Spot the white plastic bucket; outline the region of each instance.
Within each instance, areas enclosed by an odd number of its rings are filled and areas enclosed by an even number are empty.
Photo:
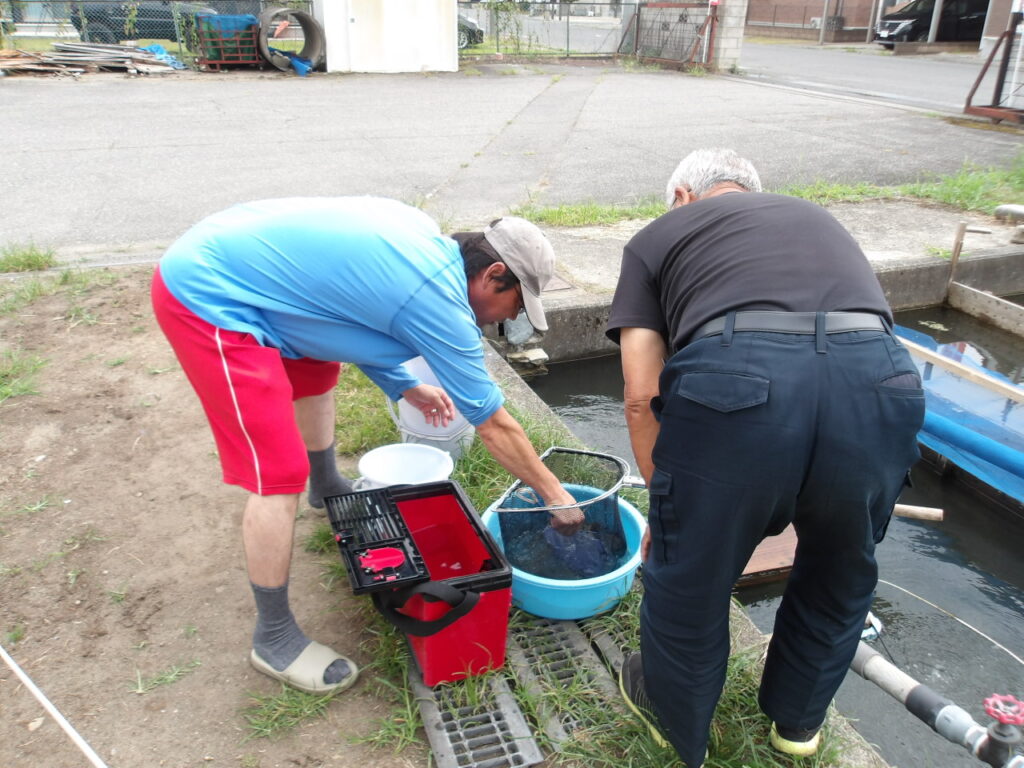
[[[475,428],[456,410],[455,416],[447,426],[437,426],[427,423],[422,413],[403,399],[397,402],[397,414],[393,403],[388,399],[389,411],[399,430],[403,443],[424,444],[447,452],[456,460],[474,439]],[[421,382],[435,386],[440,386],[439,381],[422,356],[410,359],[403,364],[410,373],[418,378]]]
[[[411,443],[401,443],[381,446],[368,452],[361,457],[358,463],[358,469],[361,476],[357,484],[360,490],[385,487],[393,485],[421,484],[448,480],[454,467],[453,460],[447,452],[431,446]]]

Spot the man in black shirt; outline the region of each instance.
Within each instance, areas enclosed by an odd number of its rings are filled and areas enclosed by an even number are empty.
[[[641,653],[627,657],[619,683],[630,706],[647,721],[658,743],[669,741],[689,768],[702,765],[712,715],[724,682],[729,650],[728,608],[732,589],[758,542],[794,523],[799,543],[769,649],[758,702],[772,722],[771,741],[778,750],[795,755],[814,754],[828,706],[853,657],[878,578],[874,550],[918,452],[915,437],[923,421],[924,399],[915,365],[891,331],[893,317],[869,263],[853,238],[823,208],[799,199],[762,193],[755,168],[730,150],[698,150],[682,161],[667,185],[668,212],[639,232],[626,246],[606,335],[621,345],[627,423],[634,455],[650,492],[650,527],[643,541],[645,593],[641,610]]]

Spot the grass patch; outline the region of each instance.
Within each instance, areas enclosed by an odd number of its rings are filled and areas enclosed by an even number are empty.
[[[43,249],[31,244],[26,245],[9,245],[0,249],[0,272],[6,273],[17,272],[37,271],[51,268],[56,265],[56,258],[54,249]]]
[[[893,186],[880,186],[866,183],[852,184],[835,184],[819,182],[809,185],[785,187],[778,192],[806,199],[823,205],[839,202],[854,202],[872,199],[907,197],[933,201],[964,210],[993,214],[997,206],[1018,200],[1024,195],[1024,152],[1020,152],[1007,168],[984,168],[966,163],[958,172],[924,181]]]
[[[998,205],[1019,200],[1024,194],[1024,153],[1019,153],[1009,168],[986,168],[965,164],[958,173],[919,183],[903,185],[899,188],[904,194],[942,203],[966,210],[992,214]]]
[[[546,207],[530,204],[516,209],[511,213],[541,225],[571,227],[610,225],[629,220],[643,220],[656,218],[667,212],[664,201],[653,196],[631,205],[619,204],[604,205],[593,202]]]
[[[858,202],[869,200],[892,198],[899,196],[898,189],[893,187],[883,187],[865,182],[852,184],[834,183],[818,181],[808,185],[795,185],[776,190],[781,194],[797,197],[822,205],[826,205],[841,202]]]
[[[60,293],[66,293],[71,296],[78,296],[97,286],[109,286],[118,280],[117,274],[110,270],[64,270],[58,276],[16,280],[0,283],[0,314],[11,314],[20,311],[38,299]]]
[[[0,357],[0,404],[13,397],[38,394],[35,388],[34,374],[44,366],[46,361],[42,358],[16,350],[5,350]]]
[[[399,442],[400,436],[397,427],[385,408],[386,397],[356,365],[344,365],[335,393],[336,413],[336,448],[339,454],[359,455],[377,446]]]
[[[325,522],[317,526],[314,531],[307,536],[303,546],[305,551],[317,554],[326,554],[330,552],[335,551],[336,547],[334,536],[329,524]]]
[[[50,507],[53,505],[49,498],[45,497],[37,501],[28,503],[17,509],[6,511],[0,513],[0,518],[15,515],[31,515]]]
[[[160,686],[172,684],[191,672],[201,664],[197,659],[181,665],[174,665],[153,677],[143,678],[141,672],[136,669],[136,680],[131,689],[132,692],[140,695],[145,694]]]
[[[981,168],[967,163],[958,172],[931,180],[892,186],[882,186],[866,182],[854,183],[837,183],[818,181],[803,185],[792,185],[771,191],[808,200],[821,205],[883,199],[914,198],[946,204],[963,210],[992,214],[997,206],[1020,199],[1024,194],[1024,151],[1006,168]],[[629,220],[645,220],[657,218],[666,212],[663,200],[657,197],[650,197],[631,205],[587,203],[547,206],[531,203],[510,212],[540,225],[564,227],[606,226]]]
[[[305,721],[315,717],[323,717],[333,694],[310,694],[290,688],[282,684],[280,692],[273,695],[249,694],[251,704],[243,710],[243,716],[248,724],[249,730],[245,740],[256,738],[274,738],[279,736]]]
[[[25,626],[21,624],[18,624],[5,633],[5,644],[7,645],[14,646],[26,636],[26,631]]]

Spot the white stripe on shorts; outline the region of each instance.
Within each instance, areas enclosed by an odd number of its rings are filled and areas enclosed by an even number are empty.
[[[239,426],[249,446],[252,456],[255,471],[257,488],[257,494],[262,496],[262,481],[257,453],[244,424],[231,378],[228,364],[224,355],[220,335],[220,328],[215,328],[215,338],[223,366],[226,379],[231,396]]]

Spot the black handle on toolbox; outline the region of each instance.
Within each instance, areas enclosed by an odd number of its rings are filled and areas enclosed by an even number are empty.
[[[480,599],[480,593],[471,591],[463,591],[443,582],[433,582],[429,581],[388,592],[374,592],[371,597],[377,609],[390,623],[406,634],[421,637],[433,635],[449,626],[472,610]],[[452,608],[447,613],[435,620],[422,620],[397,612],[410,598],[417,594],[447,603]]]

